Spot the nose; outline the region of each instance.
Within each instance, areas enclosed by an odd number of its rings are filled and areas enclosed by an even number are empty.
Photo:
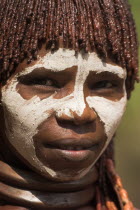
[[[96,118],[97,116],[94,110],[92,109],[87,105],[83,112],[81,116],[78,115],[77,112],[74,112],[73,115],[73,120],[76,125],[79,125],[88,123],[93,122]]]
[[[81,125],[83,124],[90,123],[96,120],[97,116],[96,112],[87,105],[89,104],[86,104],[86,106],[81,115],[78,114],[77,111],[74,111],[70,110],[70,114],[67,114],[63,113],[60,115],[59,116],[57,115],[58,120],[65,121],[70,121],[72,122],[76,125]]]

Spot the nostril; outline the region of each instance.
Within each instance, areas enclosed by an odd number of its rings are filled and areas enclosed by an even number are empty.
[[[90,121],[94,121],[97,117],[97,116],[96,112],[92,109],[90,113],[89,112],[90,117],[89,115]]]
[[[82,134],[94,132],[96,131],[96,122],[88,122],[90,121],[83,123],[85,122],[81,123],[75,123],[74,120],[70,121],[60,119],[56,119],[57,123],[60,128],[63,128],[64,133],[67,132],[72,132],[74,134]]]
[[[56,119],[60,120],[58,121],[64,121],[62,122],[67,121],[73,121],[73,117],[74,119],[73,115],[73,113],[71,112],[67,113],[69,114],[62,113],[58,113],[57,111],[56,115]]]
[[[87,105],[86,106],[81,114],[80,114],[78,109],[77,109],[74,111],[71,110],[73,109],[60,109],[55,113],[56,119],[60,122],[67,122],[71,123],[70,122],[76,125],[80,125],[89,123],[90,121],[90,123],[96,119],[97,117],[97,116],[96,112]]]
[[[89,108],[85,108],[85,109],[82,114],[83,115],[78,116],[80,115],[76,115],[78,114],[74,112],[73,114],[74,116],[74,121],[76,125],[85,124],[86,123],[90,123],[94,121],[97,117],[97,115],[95,111],[93,109]]]

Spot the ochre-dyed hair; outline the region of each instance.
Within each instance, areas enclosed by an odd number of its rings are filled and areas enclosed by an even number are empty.
[[[134,22],[127,0],[0,0],[0,81],[4,81],[8,79],[10,75],[14,72],[18,64],[26,58],[29,62],[37,58],[38,51],[41,49],[42,44],[46,44],[46,48],[53,51],[58,49],[60,46],[65,48],[74,49],[76,53],[82,50],[89,52],[96,51],[99,56],[104,60],[109,60],[127,69],[127,77],[126,84],[128,96],[129,98],[131,90],[134,88],[134,82],[138,79],[137,75],[138,71],[138,47]],[[103,206],[111,210],[115,209],[126,208],[133,209],[132,205],[127,196],[127,195],[122,186],[119,179],[114,170],[113,151],[112,142],[100,159],[97,164],[100,174],[99,182],[97,186],[96,198],[96,203],[94,204],[98,210],[103,209]]]
[[[127,69],[128,75],[126,84],[127,86],[127,90],[131,91],[134,86],[134,82],[137,78],[138,66],[138,47],[135,29],[135,25],[128,5],[126,0],[15,0],[0,0],[0,80],[4,80],[8,78],[15,69],[16,65],[20,63],[23,59],[27,58],[29,63],[32,59],[36,59],[37,54],[43,42],[45,42],[48,49],[57,50],[62,42],[63,47],[73,49],[77,52],[83,49],[86,51],[95,51],[104,59],[108,58],[112,61]]]

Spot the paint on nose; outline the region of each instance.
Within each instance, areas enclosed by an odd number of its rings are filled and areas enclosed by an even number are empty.
[[[61,106],[60,108],[59,106],[56,112],[56,114],[59,118],[60,117],[64,115],[67,115],[69,117],[74,118],[74,113],[79,116],[83,116],[82,115],[86,106],[84,99],[84,96],[82,92],[76,93],[75,92],[75,91],[70,95],[69,96]]]
[[[76,76],[74,91],[74,98],[75,108],[74,112],[79,116],[82,116],[86,107],[85,99],[84,94],[84,84],[86,80],[88,75],[89,75],[89,70],[86,69],[86,65],[85,60],[81,59],[83,58],[81,57],[80,56],[78,64],[78,68]]]
[[[84,84],[89,73],[89,70],[86,70],[85,72],[86,67],[86,63],[84,62],[80,56],[79,55],[78,66],[75,82],[74,89],[73,93],[72,93],[67,101],[65,101],[65,104],[61,105],[63,106],[59,108],[56,113],[58,117],[62,116],[63,115],[68,115],[66,116],[74,118],[74,113],[79,116],[82,116],[86,107],[86,105],[84,97]]]

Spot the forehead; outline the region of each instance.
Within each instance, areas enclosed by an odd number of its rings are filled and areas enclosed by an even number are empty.
[[[31,72],[35,69],[39,71],[42,68],[46,70],[47,72],[47,70],[55,72],[63,71],[74,66],[76,66],[78,71],[84,71],[88,72],[93,71],[97,73],[106,72],[104,71],[110,72],[116,74],[121,78],[125,78],[126,76],[126,70],[119,66],[111,63],[102,62],[104,61],[100,58],[98,56],[95,52],[87,53],[79,52],[76,56],[74,50],[65,49],[63,48],[59,48],[58,50],[53,53],[49,51],[50,52],[43,53],[43,55],[38,55],[37,61],[36,61],[29,65],[24,65],[24,69],[23,67],[21,71],[20,69],[20,75],[25,75]]]

